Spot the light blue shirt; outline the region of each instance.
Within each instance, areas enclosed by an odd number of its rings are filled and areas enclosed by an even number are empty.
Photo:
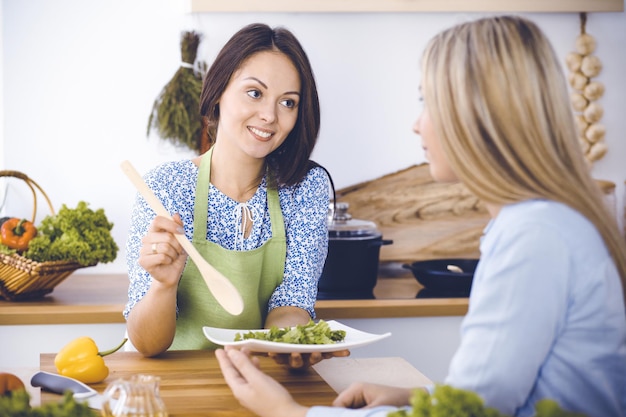
[[[315,406],[310,408],[306,415],[308,417],[386,417],[390,412],[399,410],[398,408],[390,406],[382,406],[366,409],[350,409],[338,407]],[[409,411],[411,409],[407,407],[405,410]]]
[[[486,228],[480,246],[481,258],[475,274],[470,297],[469,310],[461,325],[461,344],[454,356],[444,383],[478,393],[488,405],[507,415],[525,417],[534,415],[534,403],[543,398],[554,399],[564,409],[583,413],[590,417],[626,417],[626,315],[620,278],[613,261],[595,227],[577,212],[559,203],[536,200],[505,206]],[[312,408],[307,416],[377,417],[386,415],[389,410],[354,410],[350,413],[331,407]]]

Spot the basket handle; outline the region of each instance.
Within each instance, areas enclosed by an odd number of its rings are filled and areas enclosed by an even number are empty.
[[[55,212],[51,202],[48,196],[42,188],[33,179],[29,177],[25,174],[19,171],[11,170],[0,170],[0,177],[14,177],[23,180],[27,184],[30,189],[32,193],[34,202],[33,207],[32,222],[36,222],[35,221],[37,210],[37,197],[36,193],[35,188],[44,196],[49,207],[51,214],[55,215]]]

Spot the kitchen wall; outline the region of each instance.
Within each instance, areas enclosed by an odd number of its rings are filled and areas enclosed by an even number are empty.
[[[147,123],[153,102],[180,64],[180,32],[192,28],[204,34],[198,57],[210,63],[223,43],[240,27],[254,21],[287,26],[300,38],[314,66],[322,105],[322,131],[313,158],[330,169],[338,188],[369,180],[424,162],[419,139],[410,129],[417,113],[418,59],[423,46],[434,33],[457,22],[480,16],[472,13],[216,13],[188,14],[183,0],[110,0],[102,3],[77,0],[0,0],[2,35],[0,99],[0,168],[24,171],[45,189],[57,209],[62,203],[74,207],[80,199],[89,202],[92,208],[103,208],[114,225],[113,234],[121,249],[117,261],[92,268],[92,272],[125,272],[124,247],[134,190],[119,168],[120,161],[128,159],[142,172],[161,162],[193,156],[189,150],[176,149],[153,134],[146,136]],[[606,92],[600,103],[606,108],[602,121],[607,129],[608,154],[593,166],[594,177],[616,182],[616,211],[621,222],[624,206],[626,107],[626,13],[590,13],[586,30],[598,40],[597,54],[605,66],[597,80],[605,84]],[[526,14],[547,32],[561,58],[572,50],[579,31],[578,13]],[[29,216],[33,207],[29,190],[17,180],[0,180],[0,214]],[[45,202],[39,201],[38,221],[48,213]]]

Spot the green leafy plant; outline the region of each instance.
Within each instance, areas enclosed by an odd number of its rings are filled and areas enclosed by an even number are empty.
[[[105,263],[112,262],[116,257],[119,249],[110,232],[113,226],[108,220],[103,209],[91,210],[86,202],[80,201],[75,209],[70,208],[63,204],[57,214],[45,216],[38,227],[38,235],[31,240],[27,251],[23,253],[24,257],[38,262],[55,261],[73,261],[85,266],[93,265],[99,262]]]
[[[65,394],[60,402],[52,402],[34,407],[30,405],[30,394],[25,390],[13,391],[11,394],[0,397],[0,416],[7,417],[97,417],[100,413],[91,409],[86,403],[77,401],[69,391]]]
[[[472,391],[455,388],[449,385],[436,385],[432,395],[420,389],[415,390],[410,400],[411,410],[399,410],[388,413],[386,417],[510,417],[493,408],[485,406],[481,397]],[[562,410],[555,401],[548,399],[543,399],[536,404],[536,417],[584,417],[586,415]]]
[[[154,103],[148,122],[147,136],[154,128],[162,138],[170,141],[177,146],[187,147],[199,153],[201,147],[202,133],[202,125],[200,113],[200,98],[202,87],[203,75],[207,67],[203,61],[194,66],[201,37],[199,33],[192,31],[182,33],[181,46],[182,63],[168,84],[164,87]]]

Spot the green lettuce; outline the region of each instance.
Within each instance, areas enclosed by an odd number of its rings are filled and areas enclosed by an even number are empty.
[[[326,321],[320,319],[317,324],[311,319],[307,324],[281,328],[273,326],[267,331],[250,331],[244,334],[238,333],[235,336],[235,341],[239,341],[247,339],[256,339],[277,342],[296,344],[330,344],[345,340],[346,332],[342,330],[332,330]]]
[[[89,208],[88,203],[80,201],[75,209],[68,207],[64,204],[56,214],[46,216],[38,227],[38,235],[30,241],[28,250],[22,255],[37,262],[54,261],[73,261],[85,266],[94,265],[98,263],[108,263],[114,261],[119,249],[110,232],[113,226],[108,220],[103,209],[93,210]]]
[[[472,391],[455,388],[449,385],[436,385],[432,395],[421,389],[416,389],[410,400],[411,409],[407,411],[403,409],[388,413],[386,417],[510,417],[493,408],[485,406],[481,397]],[[584,417],[586,415],[562,410],[554,400],[544,399],[537,402],[535,417]]]

